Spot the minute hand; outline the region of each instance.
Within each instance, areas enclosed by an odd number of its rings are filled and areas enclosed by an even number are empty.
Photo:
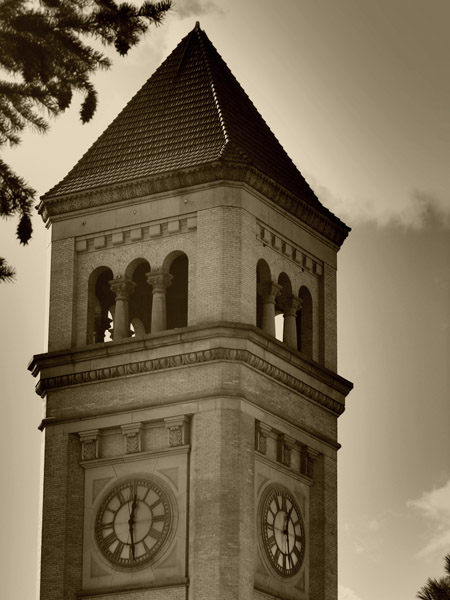
[[[136,498],[134,498],[132,505],[130,516],[129,521],[128,519],[130,537],[131,541],[131,547],[133,561],[135,558],[135,553],[134,532],[134,528],[135,518],[134,518],[136,506],[137,506]]]
[[[289,552],[289,524],[290,516],[292,512],[293,508],[293,506],[291,506],[291,507],[286,515],[286,521],[285,528],[283,532],[286,536],[286,539],[287,549]]]

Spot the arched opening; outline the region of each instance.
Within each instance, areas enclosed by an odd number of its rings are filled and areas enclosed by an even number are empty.
[[[89,278],[88,285],[88,307],[87,330],[87,344],[98,343],[112,340],[109,331],[112,327],[113,317],[114,313],[115,297],[108,283],[113,279],[113,274],[110,268],[104,267],[99,267],[92,272]]]
[[[311,294],[306,286],[301,286],[298,293],[301,303],[301,307],[297,314],[296,322],[297,330],[297,349],[301,352],[305,354],[308,358],[312,358],[313,350],[313,315],[312,298]]]
[[[135,285],[134,290],[129,299],[129,306],[130,328],[134,337],[141,337],[150,332],[151,328],[152,302],[152,287],[148,284],[146,275],[150,272],[150,266],[148,262],[142,259],[138,259],[129,265],[126,272],[128,277],[132,280]]]
[[[292,295],[292,285],[290,280],[286,273],[282,272],[278,278],[278,285],[282,287],[280,294],[277,296],[275,304],[275,337],[280,341],[285,341],[285,333],[284,312],[283,301],[287,296]]]
[[[271,282],[271,274],[270,269],[266,261],[262,259],[260,259],[257,264],[256,271],[256,279],[257,283],[256,292],[256,323],[257,327],[263,329],[263,301],[264,293],[262,289],[260,284],[268,282]]]
[[[169,273],[172,277],[171,283],[166,292],[166,328],[171,329],[188,326],[188,270],[189,264],[188,257],[184,254],[179,253],[171,262],[169,268]]]

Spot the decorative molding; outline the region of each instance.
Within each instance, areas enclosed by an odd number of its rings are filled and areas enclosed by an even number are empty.
[[[48,391],[74,385],[79,385],[152,372],[217,361],[237,361],[245,364],[295,391],[339,416],[345,409],[344,405],[263,359],[247,350],[224,348],[215,348],[165,357],[157,358],[90,370],[47,378],[42,378],[36,386],[36,392],[43,397]]]
[[[277,460],[286,467],[290,467],[291,465],[292,450],[294,449],[295,445],[295,440],[289,436],[285,434],[280,433],[278,436],[277,455]]]
[[[108,248],[140,241],[147,241],[155,238],[194,231],[197,227],[197,217],[194,216],[180,218],[176,220],[170,219],[156,223],[137,226],[132,226],[119,231],[111,231],[100,237],[95,234],[77,237],[75,244],[75,249],[78,253],[96,250],[102,248]]]
[[[305,270],[318,277],[322,276],[323,270],[323,263],[319,262],[308,255],[299,247],[294,245],[283,238],[279,237],[279,235],[267,228],[268,227],[259,221],[257,225],[258,227],[257,238],[265,245],[270,247],[281,254],[300,267]]]
[[[95,460],[99,458],[99,440],[101,433],[99,429],[94,429],[78,433],[82,444],[81,460],[86,461]]]
[[[257,421],[255,431],[255,449],[262,454],[267,454],[267,438],[272,428],[264,423]]]
[[[142,423],[130,423],[132,424],[122,425],[121,427],[124,438],[124,454],[132,454],[141,452],[141,439]]]
[[[169,417],[164,419],[165,424],[168,432],[168,444],[170,447],[183,446],[189,444],[189,418],[185,416],[177,416],[175,417]]]
[[[255,168],[245,163],[220,160],[212,163],[188,169],[182,169],[147,178],[94,189],[78,190],[73,193],[52,196],[51,191],[42,197],[38,209],[45,222],[53,216],[84,209],[166,192],[208,183],[231,181],[245,183],[331,241],[340,247],[351,229],[318,201],[316,207],[298,195],[292,193]]]
[[[300,451],[300,473],[312,479],[314,475],[314,463],[317,459],[319,455],[318,451],[312,448],[302,444]]]

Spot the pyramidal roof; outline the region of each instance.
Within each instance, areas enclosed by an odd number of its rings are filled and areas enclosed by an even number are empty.
[[[267,125],[204,32],[197,23],[194,29],[185,37],[60,183],[41,198],[46,203],[62,196],[77,194],[126,182],[157,177],[162,175],[219,163],[243,164],[265,176],[338,225],[348,228],[323,206]]]

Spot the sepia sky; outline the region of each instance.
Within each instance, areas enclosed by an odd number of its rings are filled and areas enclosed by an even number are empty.
[[[28,132],[19,148],[5,152],[5,158],[41,195],[60,180],[94,141],[197,20],[322,202],[353,228],[338,257],[339,373],[356,384],[339,421],[339,600],[411,600],[429,576],[443,575],[443,557],[450,548],[450,81],[450,4],[449,0],[281,0],[275,3],[267,0],[178,0],[174,12],[127,58],[114,57],[114,68],[95,77],[101,103],[93,122],[82,127],[78,119],[79,99],[45,137]],[[17,268],[17,283],[0,285],[0,360],[3,422],[0,453],[2,481],[0,566],[3,598],[35,599],[37,590],[41,451],[42,435],[37,431],[43,408],[26,365],[33,354],[45,351],[48,295],[49,235],[36,213],[33,240],[25,249],[14,240],[15,221],[0,222],[1,255]]]

